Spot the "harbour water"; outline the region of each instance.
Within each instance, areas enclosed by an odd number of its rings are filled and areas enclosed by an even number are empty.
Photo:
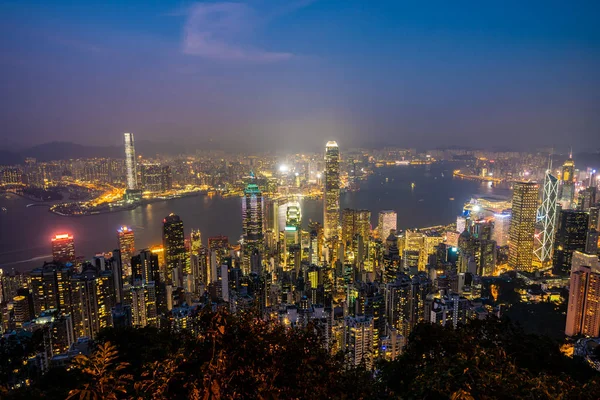
[[[132,210],[79,217],[63,217],[50,213],[46,207],[26,207],[32,201],[13,195],[2,194],[0,198],[0,208],[5,207],[7,212],[0,212],[0,268],[26,271],[42,264],[44,260],[50,259],[50,238],[57,232],[68,232],[75,235],[76,254],[90,257],[99,252],[110,251],[117,246],[117,229],[123,225],[131,226],[135,232],[136,248],[140,249],[161,242],[162,219],[172,212],[182,216],[187,237],[192,229],[201,229],[204,244],[208,237],[221,234],[229,236],[231,242],[237,241],[241,234],[241,199],[202,195],[169,200],[145,205]],[[341,197],[341,207],[368,209],[372,211],[372,226],[376,227],[379,210],[392,209],[398,212],[398,227],[402,229],[447,224],[453,221],[465,202],[474,195],[491,195],[510,196],[508,188],[492,187],[489,183],[452,178],[452,165],[437,164],[430,166],[403,166],[379,168],[366,180],[360,183],[360,191],[344,193]],[[306,226],[310,220],[322,222],[322,200],[301,200],[303,222]]]

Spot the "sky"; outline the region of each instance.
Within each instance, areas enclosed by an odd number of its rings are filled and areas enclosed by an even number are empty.
[[[251,0],[238,2],[124,1],[0,1],[0,148],[27,146],[53,141],[68,141],[92,145],[121,145],[123,132],[133,132],[137,140],[189,142],[190,147],[215,146],[234,149],[303,150],[322,148],[328,139],[337,140],[341,147],[394,145],[427,148],[453,145],[486,148],[528,149],[538,147],[600,149],[600,1],[509,0],[499,1],[305,0]]]

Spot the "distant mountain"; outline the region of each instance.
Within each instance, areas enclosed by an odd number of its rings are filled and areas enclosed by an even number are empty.
[[[124,158],[124,150],[122,146],[91,146],[78,144],[70,142],[60,142],[56,141],[38,145],[18,151],[0,150],[0,165],[9,165],[22,164],[25,158],[31,157],[41,162],[57,160],[64,160],[80,158]],[[187,143],[154,142],[141,140],[135,143],[136,150],[136,154],[148,157],[152,157],[158,154],[163,155],[173,155],[194,153],[200,146],[191,146]]]

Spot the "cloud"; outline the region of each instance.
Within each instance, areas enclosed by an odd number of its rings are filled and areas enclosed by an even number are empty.
[[[248,39],[256,27],[261,24],[261,19],[253,8],[244,3],[224,2],[216,3],[197,3],[187,10],[187,17],[184,27],[183,52],[189,55],[195,55],[214,60],[268,63],[288,60],[292,58],[294,54],[287,52],[275,52],[255,47],[248,43]]]

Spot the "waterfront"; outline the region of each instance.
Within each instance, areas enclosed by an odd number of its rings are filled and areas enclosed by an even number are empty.
[[[134,229],[137,249],[161,242],[162,219],[172,211],[182,217],[187,237],[192,228],[201,230],[205,244],[207,237],[222,234],[227,235],[231,242],[236,242],[241,234],[241,200],[237,197],[224,198],[217,196],[211,197],[204,195],[162,201],[144,205],[132,210],[80,217],[63,217],[50,213],[46,207],[26,207],[31,201],[12,195],[0,197],[0,207],[7,207],[7,212],[0,213],[0,267],[27,270],[40,265],[50,255],[50,238],[54,233],[68,231],[75,236],[77,254],[88,258],[99,252],[115,249],[117,243],[116,232],[119,226],[128,225]],[[341,207],[369,209],[372,213],[372,224],[375,228],[378,210],[393,209],[398,212],[398,225],[401,229],[451,223],[462,208],[464,202],[474,195],[509,195],[509,189],[493,187],[488,183],[452,178],[453,165],[440,164],[429,166],[404,166],[377,168],[375,173],[360,185],[361,190],[342,194]],[[322,200],[306,200],[301,201],[304,226],[311,220],[322,221]]]

